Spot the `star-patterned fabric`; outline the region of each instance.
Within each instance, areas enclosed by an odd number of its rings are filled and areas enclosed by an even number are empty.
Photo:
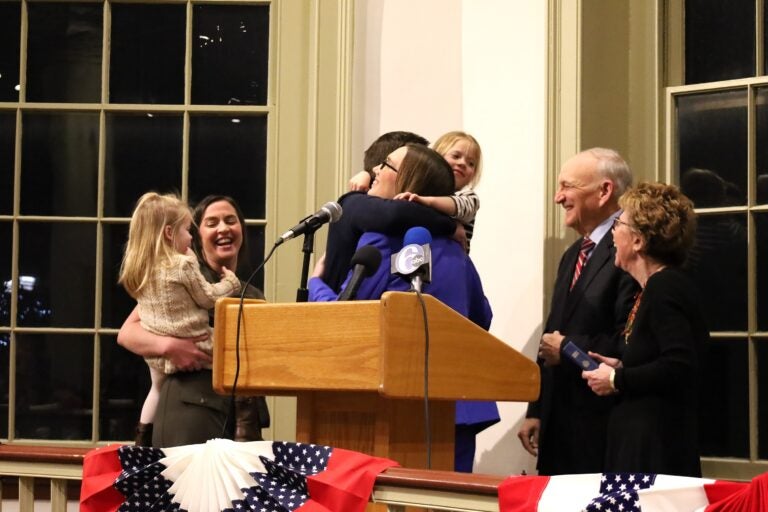
[[[588,512],[601,512],[613,510],[624,512],[641,512],[638,491],[642,489],[648,489],[655,483],[656,474],[632,473],[603,474],[600,483],[599,495],[590,502],[585,509]]]
[[[755,512],[765,510],[764,496],[768,495],[768,473],[756,478],[751,484],[720,481],[708,479],[659,474],[637,473],[608,473],[604,474],[579,474],[551,476],[513,476],[506,479],[499,487],[499,512],[718,512]]]
[[[148,511],[221,512],[255,511],[262,512],[323,511],[344,511],[365,510],[377,473],[397,464],[393,461],[346,450],[317,445],[285,442],[262,442],[240,443],[218,439],[205,444],[164,449],[115,445],[95,450],[86,455],[81,493],[81,512],[144,512]]]

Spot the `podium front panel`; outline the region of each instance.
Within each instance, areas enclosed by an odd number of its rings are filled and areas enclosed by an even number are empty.
[[[249,301],[243,306],[238,348],[237,320],[239,308],[239,299],[221,299],[217,304],[216,310],[214,340],[214,389],[220,393],[230,393],[237,369],[237,361],[239,356],[238,390],[245,394],[259,393],[273,395],[288,394],[293,395],[302,390],[362,390],[377,391],[379,384],[379,344],[380,330],[379,301],[278,304]]]

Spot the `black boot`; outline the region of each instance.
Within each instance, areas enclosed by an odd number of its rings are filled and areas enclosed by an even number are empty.
[[[258,441],[263,440],[261,429],[262,425],[260,410],[258,400],[264,398],[258,397],[246,397],[238,396],[235,400],[235,416],[236,420],[235,437],[234,441]]]
[[[152,443],[153,423],[147,423],[147,424],[139,422],[136,427],[135,431],[136,433],[135,442],[135,446],[140,446],[151,447]]]

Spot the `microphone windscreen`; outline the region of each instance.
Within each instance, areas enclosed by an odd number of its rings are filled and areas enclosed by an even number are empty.
[[[328,214],[330,223],[333,223],[339,220],[342,215],[342,208],[340,204],[336,202],[332,201],[324,204],[321,210],[326,212]]]
[[[352,267],[356,265],[363,265],[365,268],[365,276],[368,277],[374,274],[381,264],[382,256],[380,251],[375,247],[371,245],[365,245],[356,251],[350,262]]]
[[[430,244],[432,241],[432,237],[430,232],[425,228],[420,226],[416,226],[409,229],[405,234],[403,241],[403,245],[405,246],[413,244],[422,246],[420,245]]]

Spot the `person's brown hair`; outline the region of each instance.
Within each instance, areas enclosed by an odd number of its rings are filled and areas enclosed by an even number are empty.
[[[400,165],[395,185],[396,193],[409,192],[424,196],[448,196],[453,194],[455,189],[455,181],[451,167],[441,155],[434,150],[419,144],[406,144],[408,150]]]
[[[403,131],[393,131],[382,134],[364,151],[364,170],[371,173],[373,169],[381,164],[391,152],[407,144],[420,144],[426,146],[428,145],[428,141],[420,135],[411,132]]]
[[[619,200],[619,204],[627,213],[629,225],[645,239],[645,254],[664,265],[679,266],[684,263],[695,240],[696,228],[696,217],[692,201],[675,186],[661,183],[649,183],[645,182],[629,189]]]

